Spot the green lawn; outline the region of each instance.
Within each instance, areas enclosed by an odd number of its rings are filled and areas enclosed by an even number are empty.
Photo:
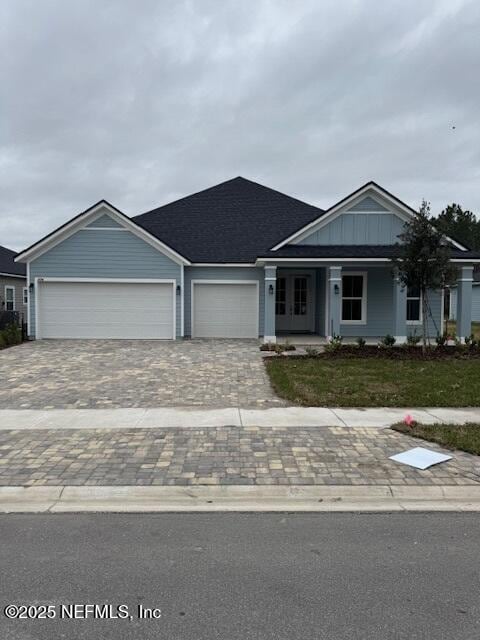
[[[450,449],[456,449],[461,450],[478,455],[480,455],[480,424],[452,425],[445,425],[441,424],[431,425],[416,424],[412,427],[407,427],[405,424],[401,423],[392,427],[392,428],[403,433],[442,445]]]
[[[453,407],[480,406],[480,359],[464,360],[458,359],[433,361],[347,358],[318,359],[312,358],[299,359],[282,357],[269,360],[266,365],[272,384],[278,395],[292,403],[306,406],[359,407],[391,406],[406,407],[445,406]]]

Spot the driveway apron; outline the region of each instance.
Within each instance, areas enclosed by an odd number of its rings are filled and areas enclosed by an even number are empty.
[[[262,407],[283,406],[283,402],[276,397],[270,385],[256,340],[192,340],[164,341],[104,340],[42,340],[28,343],[0,351],[0,409],[118,408],[141,407],[145,408],[170,406],[183,407]]]

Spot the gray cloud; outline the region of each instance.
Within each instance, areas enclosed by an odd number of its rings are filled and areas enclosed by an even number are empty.
[[[141,0],[64,2],[60,0],[4,0],[0,10],[2,53],[0,244],[20,250],[103,196],[131,216],[239,174],[325,207],[372,178],[414,206],[425,196],[437,211],[453,199],[480,213],[480,132],[478,123],[480,42],[480,4],[461,0],[381,2],[292,0]]]

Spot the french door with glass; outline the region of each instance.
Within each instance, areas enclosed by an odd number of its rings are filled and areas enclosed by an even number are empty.
[[[294,274],[278,275],[276,282],[276,331],[281,332],[304,333],[313,331],[313,279],[311,275],[307,274]]]

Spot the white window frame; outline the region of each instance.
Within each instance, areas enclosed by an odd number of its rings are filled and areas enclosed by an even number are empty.
[[[408,304],[408,300],[419,300],[419,320],[408,320],[407,318],[406,325],[421,325],[423,322],[423,307],[422,294],[420,290],[419,296],[408,296],[408,288],[407,286],[406,297],[406,303],[407,307],[406,312],[407,314]]]
[[[346,271],[341,273],[342,283],[341,315],[341,319],[340,323],[343,325],[367,325],[367,287],[368,273],[363,271]],[[345,297],[343,293],[343,276],[362,276],[363,280],[362,285],[361,312],[361,320],[343,320],[343,299],[354,299],[356,300],[360,298]]]
[[[5,299],[5,310],[8,311],[14,311],[16,310],[15,299],[16,292],[15,290],[15,286],[11,285],[5,285],[4,293]],[[8,302],[7,293],[8,290],[11,290],[13,294],[12,296],[12,300],[13,308],[9,310],[7,307]]]
[[[24,306],[28,305],[28,287],[23,287],[22,294],[22,300]]]

